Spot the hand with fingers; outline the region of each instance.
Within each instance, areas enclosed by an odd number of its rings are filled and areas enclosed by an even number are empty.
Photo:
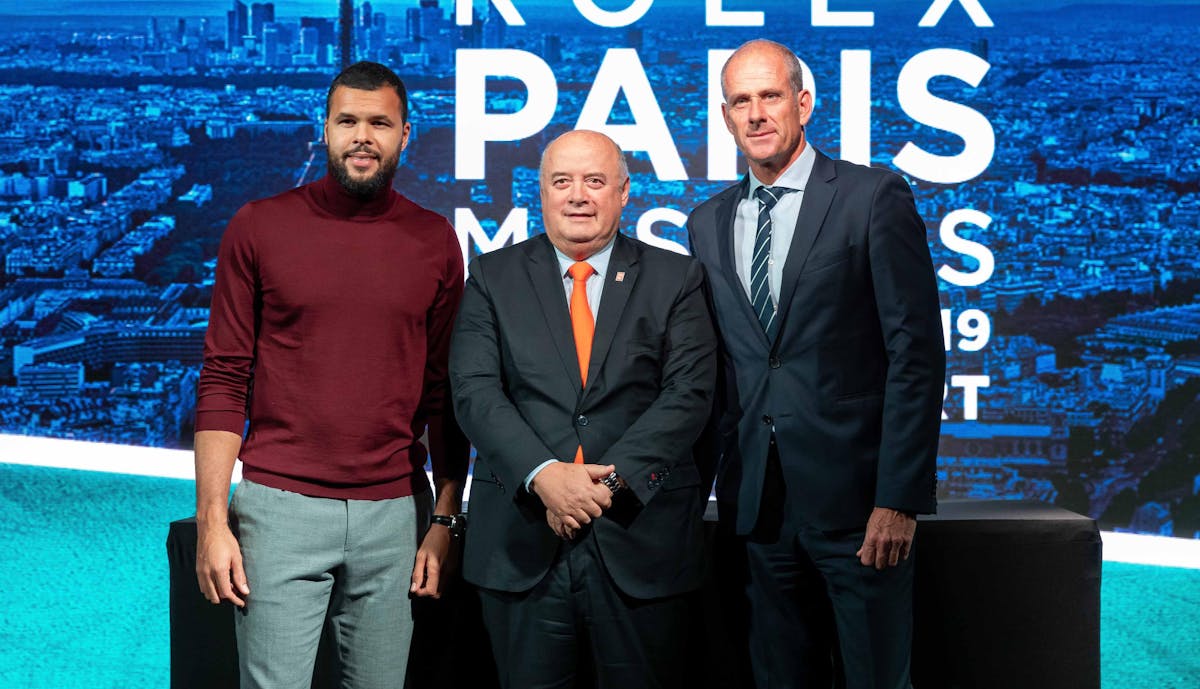
[[[863,543],[856,555],[864,566],[872,566],[878,570],[897,565],[901,560],[908,560],[915,534],[916,522],[915,516],[889,508],[875,507],[869,518]]]
[[[548,510],[546,511],[547,522],[550,527],[558,536],[564,540],[570,540],[574,538],[578,531],[569,527],[558,517],[552,512]]]
[[[205,598],[215,605],[226,599],[239,607],[244,607],[250,590],[243,566],[242,555],[237,540],[226,523],[212,526],[198,525],[196,564],[196,573],[200,589]]]
[[[599,480],[616,470],[612,465],[580,464],[557,462],[548,465],[536,474],[530,486],[532,491],[541,499],[547,510],[547,521],[551,528],[563,538],[570,538],[584,526],[602,515],[612,504],[612,491]]]
[[[417,554],[410,586],[410,594],[420,597],[440,598],[446,583],[458,568],[458,557],[459,549],[454,546],[454,537],[449,528],[435,524],[430,527],[423,539]]]

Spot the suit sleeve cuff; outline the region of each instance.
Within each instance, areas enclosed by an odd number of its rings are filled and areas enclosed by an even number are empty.
[[[547,466],[560,460],[553,458],[540,464],[531,471],[526,477],[524,481],[524,484],[526,492],[531,492],[531,484],[536,475]]]

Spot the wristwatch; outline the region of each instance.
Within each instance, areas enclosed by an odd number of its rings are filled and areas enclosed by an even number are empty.
[[[623,479],[622,480],[614,470],[608,475],[600,479],[600,482],[606,486],[614,496],[625,487],[625,483]]]
[[[460,513],[452,515],[443,515],[433,514],[430,523],[447,527],[452,537],[461,537],[464,533],[467,527],[467,518],[465,514]]]

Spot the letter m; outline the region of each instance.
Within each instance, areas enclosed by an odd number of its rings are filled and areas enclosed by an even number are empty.
[[[455,208],[454,224],[463,255],[464,265],[468,262],[470,245],[473,241],[476,250],[475,255],[481,255],[500,248],[523,241],[528,238],[528,208],[512,208],[493,236],[489,235],[470,208]]]

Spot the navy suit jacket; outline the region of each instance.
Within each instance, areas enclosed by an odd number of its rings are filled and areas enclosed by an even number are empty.
[[[548,458],[571,460],[581,444],[588,463],[613,464],[630,488],[629,495],[589,527],[597,542],[611,581],[632,598],[661,597],[699,588],[702,572],[702,516],[708,492],[691,451],[709,416],[716,377],[716,341],[703,293],[703,269],[695,259],[658,249],[617,234],[598,311],[586,388],[581,383],[567,302],[557,255],[545,234],[473,260],[451,344],[450,377],[457,419],[478,451],[470,497],[470,527],[465,546],[464,575],[471,583],[491,589],[516,592],[531,589],[547,573],[562,542],[547,525],[544,504],[523,487],[526,476]]]
[[[945,359],[937,289],[924,227],[907,183],[894,173],[830,159],[818,151],[783,271],[776,340],[769,342],[753,311],[734,264],[733,226],[737,203],[747,195],[748,177],[695,208],[687,224],[693,254],[706,266],[722,353],[722,382],[714,413],[721,456],[716,488],[723,521],[735,517],[737,534],[750,534],[759,520],[770,439],[774,433],[789,499],[807,524],[825,530],[861,528],[875,505],[921,514],[935,511],[935,470],[945,373]]]

